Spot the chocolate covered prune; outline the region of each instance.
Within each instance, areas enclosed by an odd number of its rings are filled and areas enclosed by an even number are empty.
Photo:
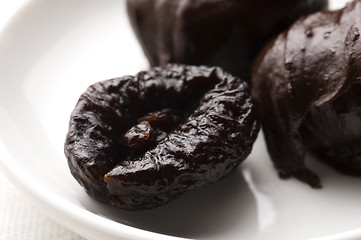
[[[361,131],[361,44],[360,36],[361,22],[361,1],[354,1],[341,10],[335,11],[320,12],[301,19],[280,35],[263,50],[254,66],[252,85],[252,94],[255,100],[258,110],[270,155],[281,176],[286,177],[293,176],[315,187],[321,187],[320,178],[305,165],[304,158],[306,150],[310,150],[326,161],[339,169],[361,173],[361,157],[360,153]]]
[[[226,175],[248,156],[259,130],[247,84],[238,78],[232,76],[219,68],[198,67],[179,65],[169,65],[142,72],[133,77],[129,76],[103,81],[90,86],[81,96],[71,116],[65,147],[65,152],[72,174],[92,197],[124,209],[138,209],[155,207],[168,202],[185,192],[215,182]]]
[[[134,30],[149,61],[152,66],[163,65],[167,63],[179,63],[197,65],[220,66],[226,71],[248,81],[252,60],[264,44],[302,16],[327,8],[327,0],[237,0],[199,0],[195,1],[181,0],[127,0],[128,14]]]

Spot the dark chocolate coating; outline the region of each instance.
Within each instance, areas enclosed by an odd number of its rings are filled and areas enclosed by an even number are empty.
[[[360,169],[360,156],[352,148],[360,144],[361,130],[360,87],[361,77],[361,43],[360,39],[361,19],[361,1],[354,1],[341,10],[330,12],[320,12],[299,20],[286,31],[281,34],[262,51],[254,65],[252,84],[252,92],[262,124],[269,152],[273,161],[281,176],[286,177],[293,176],[315,187],[321,186],[319,177],[304,165],[304,157],[307,147],[332,162],[339,161],[357,161]],[[348,157],[354,160],[343,160],[342,152],[349,151]]]
[[[264,44],[302,16],[327,8],[327,0],[223,0],[127,0],[128,14],[134,30],[152,67],[169,63],[180,63],[194,65],[218,66],[248,82],[252,60]]]
[[[138,209],[155,207],[164,204],[185,192],[214,182],[225,176],[247,157],[251,150],[259,129],[247,84],[238,78],[232,76],[218,68],[194,67],[179,65],[166,65],[136,75],[100,82],[90,86],[80,98],[71,116],[65,147],[65,152],[71,172],[81,185],[86,189],[90,196],[124,209]]]

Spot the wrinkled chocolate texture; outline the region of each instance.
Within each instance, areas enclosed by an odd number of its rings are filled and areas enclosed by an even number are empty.
[[[360,37],[361,21],[361,1],[354,1],[341,10],[317,13],[301,19],[280,35],[266,47],[258,57],[253,69],[252,92],[262,124],[269,152],[274,163],[281,177],[295,177],[315,187],[321,187],[320,178],[305,165],[304,158],[307,149],[311,150],[324,160],[331,163],[339,169],[361,172],[361,158],[360,154],[361,132],[361,41]]]
[[[328,7],[327,0],[247,0],[199,0],[195,1],[185,0],[127,0],[128,14],[135,33],[141,44],[151,66],[163,65],[167,63],[180,63],[194,65],[218,66],[248,82],[252,60],[264,44],[289,26],[301,16],[309,14]]]
[[[71,172],[78,181],[92,197],[124,209],[141,209],[155,207],[166,203],[185,192],[214,182],[225,176],[247,157],[257,136],[259,129],[247,84],[241,80],[228,74],[219,68],[195,67],[179,65],[166,65],[136,75],[113,79],[97,83],[89,87],[81,97],[72,113],[65,145],[65,152]]]

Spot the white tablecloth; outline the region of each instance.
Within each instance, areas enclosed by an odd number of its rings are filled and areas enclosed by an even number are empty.
[[[0,240],[84,240],[83,238],[72,232],[50,219],[50,218],[40,211],[38,207],[33,206],[32,202],[15,187],[4,175],[0,173]]]

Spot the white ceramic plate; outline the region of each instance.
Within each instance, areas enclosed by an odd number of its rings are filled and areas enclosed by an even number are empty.
[[[71,229],[90,239],[145,239],[170,240],[176,237],[208,239],[308,239],[312,238],[327,239],[361,239],[361,190],[361,178],[342,176],[323,164],[308,158],[310,165],[323,179],[323,190],[315,190],[295,180],[282,181],[277,177],[268,157],[261,134],[255,145],[252,155],[233,173],[223,180],[209,187],[188,193],[167,205],[151,210],[131,212],[115,209],[90,199],[69,173],[63,150],[63,144],[70,114],[80,94],[93,82],[127,74],[133,74],[147,68],[147,63],[129,26],[124,7],[124,1],[115,0],[99,1],[95,0],[59,1],[38,0],[28,3],[0,35],[0,165],[5,174],[12,180],[48,214]]]

